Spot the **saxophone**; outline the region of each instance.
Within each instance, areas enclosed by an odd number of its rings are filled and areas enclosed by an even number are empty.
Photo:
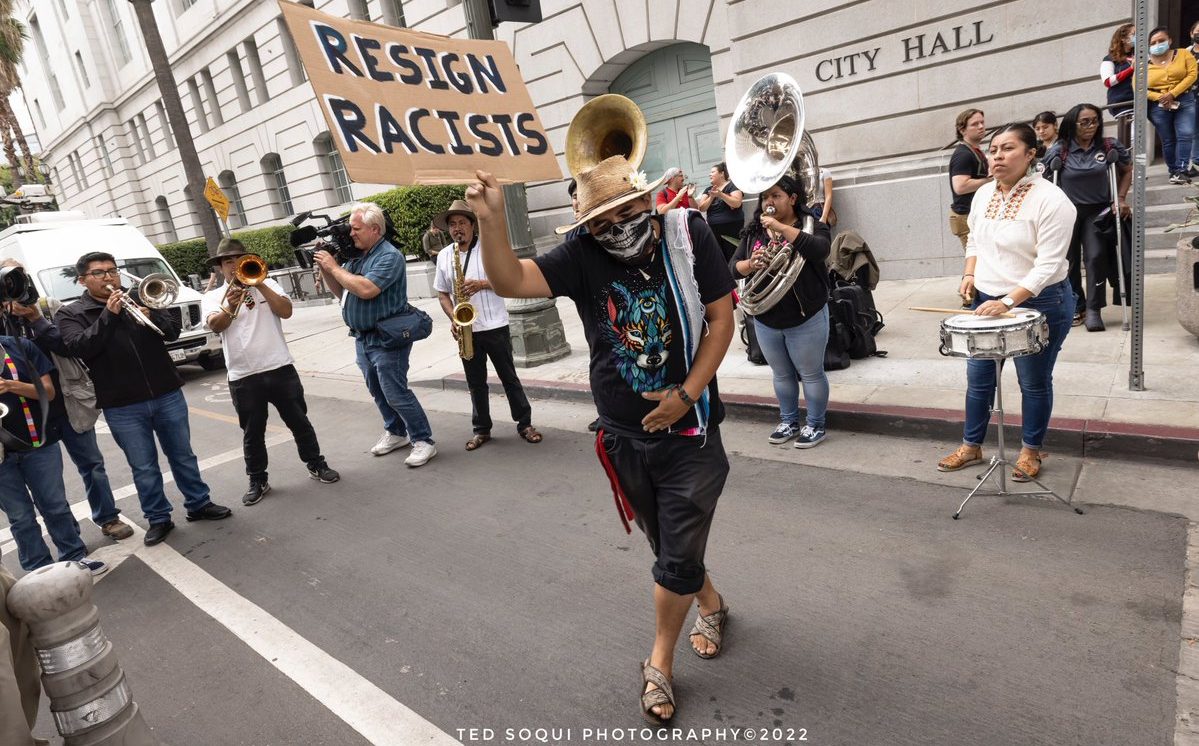
[[[454,278],[453,287],[456,304],[453,308],[452,315],[452,322],[458,329],[457,338],[460,358],[464,360],[471,360],[474,355],[472,326],[476,316],[476,309],[467,299],[464,287],[465,275],[457,245],[450,248],[453,253],[454,267]]]

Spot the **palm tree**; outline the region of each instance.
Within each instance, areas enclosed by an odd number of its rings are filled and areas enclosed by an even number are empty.
[[[179,95],[179,87],[172,75],[168,58],[154,17],[153,0],[128,0],[134,7],[135,13],[152,66],[165,111],[179,151],[194,211],[199,215],[201,228],[211,256],[222,238],[214,212],[203,197],[206,181]]]
[[[14,132],[20,132],[20,126],[8,102],[8,98],[20,85],[18,65],[23,55],[25,42],[29,38],[23,24],[13,16],[14,4],[13,0],[0,0],[0,137],[2,137],[5,156],[14,173],[14,185],[20,185],[20,179],[16,172],[18,161],[14,141]],[[20,139],[26,154],[26,167],[28,173],[33,174],[32,163],[22,132]]]

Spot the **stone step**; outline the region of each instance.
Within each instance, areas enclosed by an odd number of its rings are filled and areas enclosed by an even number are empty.
[[[1146,185],[1146,206],[1174,204],[1183,205],[1191,205],[1185,198],[1193,196],[1199,196],[1199,188],[1195,184],[1189,185],[1172,185],[1164,182],[1164,178],[1158,180],[1150,176]]]

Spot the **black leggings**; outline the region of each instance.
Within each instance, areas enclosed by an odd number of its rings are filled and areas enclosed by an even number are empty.
[[[1077,215],[1068,250],[1069,280],[1076,297],[1075,313],[1085,310],[1098,311],[1107,305],[1105,288],[1109,285],[1116,291],[1117,271],[1115,237],[1102,234],[1095,225],[1095,218],[1107,208],[1107,204],[1091,205],[1076,205]],[[1085,265],[1087,285],[1083,285],[1082,270]]]

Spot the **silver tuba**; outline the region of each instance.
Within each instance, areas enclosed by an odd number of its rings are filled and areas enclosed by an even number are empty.
[[[731,181],[744,192],[762,193],[788,174],[801,182],[805,196],[805,206],[809,207],[818,201],[820,182],[817,152],[809,135],[804,131],[805,119],[802,92],[794,79],[784,73],[771,73],[754,83],[735,109],[725,142],[725,158]],[[804,259],[783,237],[772,235],[766,250],[766,266],[747,277],[741,297],[741,306],[748,315],[757,315],[772,308],[791,289],[804,265]],[[814,233],[815,217],[805,213],[802,231]]]

